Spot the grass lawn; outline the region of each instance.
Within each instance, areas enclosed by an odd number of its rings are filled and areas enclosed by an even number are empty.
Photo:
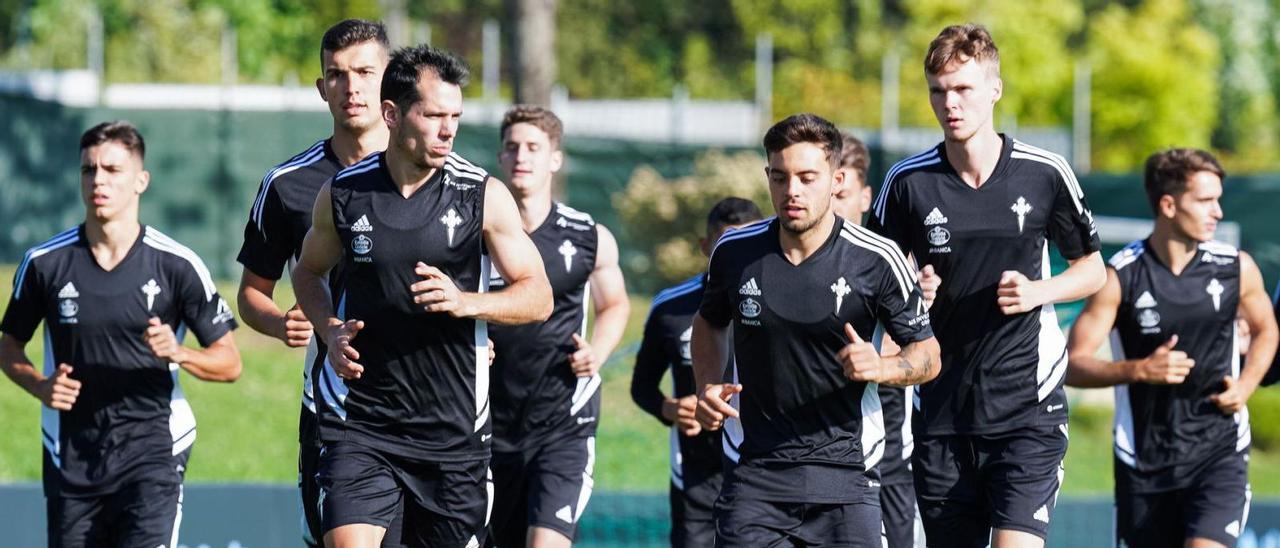
[[[200,382],[184,373],[183,385],[200,425],[187,479],[194,482],[246,482],[293,483],[296,478],[296,433],[303,353],[242,327],[235,334],[245,365],[241,380],[229,385]],[[597,441],[596,489],[603,491],[665,491],[667,483],[667,430],[633,404],[629,396],[632,356],[648,311],[648,298],[634,297],[632,319],[620,350],[603,370],[604,409]],[[1112,488],[1110,435],[1112,410],[1104,407],[1075,406],[1072,410],[1070,447],[1066,464],[1065,494],[1109,494]],[[0,381],[0,460],[0,482],[37,482],[40,476],[39,403],[8,380]],[[1253,399],[1255,436],[1251,475],[1256,496],[1280,496],[1280,447],[1273,445],[1280,436],[1259,436],[1280,424],[1280,388],[1263,390]],[[39,364],[41,336],[37,334],[26,350]],[[220,292],[234,304],[234,283],[221,283]],[[291,306],[292,297],[287,284],[282,285],[278,301]],[[0,266],[0,280],[12,280],[14,266]],[[7,308],[8,286],[2,301]]]

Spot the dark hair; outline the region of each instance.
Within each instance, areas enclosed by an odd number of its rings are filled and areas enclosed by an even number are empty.
[[[800,143],[812,143],[820,146],[826,151],[826,157],[829,162],[840,157],[842,149],[842,142],[840,133],[832,123],[825,119],[814,114],[804,113],[791,116],[773,125],[766,133],[763,139],[763,145],[767,153],[773,153],[778,152],[792,145]]]
[[[1161,197],[1165,195],[1177,196],[1185,192],[1189,179],[1197,172],[1209,172],[1225,179],[1225,171],[1215,157],[1207,151],[1190,148],[1177,148],[1157,152],[1148,157],[1145,164],[1143,183],[1152,211],[1158,214],[1158,205]]]
[[[384,73],[381,84],[381,100],[389,100],[396,104],[402,113],[421,99],[416,86],[423,70],[429,70],[444,82],[462,87],[466,85],[469,78],[469,68],[465,62],[448,51],[425,45],[400,48],[394,52]]]
[[[515,124],[526,123],[534,126],[547,134],[553,147],[558,148],[563,135],[563,124],[559,117],[550,110],[537,105],[516,105],[506,112],[500,125],[500,135],[505,138],[507,130]]]
[[[378,43],[385,50],[390,50],[390,44],[384,23],[359,19],[346,19],[330,27],[324,34],[321,41],[321,56],[323,64],[323,56],[325,52],[336,52],[358,44],[372,41]]]
[[[711,209],[707,217],[708,234],[726,226],[733,225],[740,225],[762,219],[763,215],[757,205],[750,200],[736,197],[727,197],[716,203]]]
[[[83,151],[89,148],[97,146],[107,142],[115,142],[122,145],[141,160],[145,158],[145,143],[137,128],[131,122],[120,120],[104,122],[94,126],[83,133],[80,140],[80,150]]]
[[[950,64],[954,62],[963,63],[973,59],[980,63],[989,63],[998,76],[1000,62],[998,50],[992,37],[985,27],[975,24],[946,26],[931,42],[924,61],[926,74],[939,74]]]
[[[850,134],[842,133],[842,150],[838,167],[853,169],[858,175],[860,184],[866,186],[870,160],[869,151],[862,141]]]

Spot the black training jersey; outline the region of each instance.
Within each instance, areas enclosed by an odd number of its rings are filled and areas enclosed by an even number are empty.
[[[1116,408],[1114,435],[1116,459],[1134,472],[1134,490],[1159,490],[1178,487],[1195,478],[1176,473],[1178,467],[1203,462],[1229,446],[1240,452],[1249,446],[1250,434],[1247,408],[1233,415],[1225,415],[1208,398],[1224,390],[1224,376],[1238,377],[1241,365],[1234,324],[1240,297],[1240,268],[1238,251],[1227,243],[1202,242],[1196,256],[1179,275],[1174,275],[1148,247],[1150,243],[1142,239],[1128,245],[1110,260],[1110,267],[1118,274],[1122,300],[1117,311],[1111,346],[1116,359],[1145,358],[1174,335],[1179,336],[1175,349],[1185,352],[1196,363],[1182,384],[1173,385],[1138,383],[1115,386]]]
[[[885,448],[883,457],[878,465],[882,483],[886,485],[913,483],[910,463],[914,447],[912,424],[914,388],[880,385],[877,390],[881,403],[885,433]]]
[[[27,252],[15,275],[13,294],[0,326],[0,331],[26,342],[40,323],[44,320],[44,375],[53,375],[60,362],[73,366],[71,377],[83,383],[80,393],[70,412],[42,407],[42,435],[46,460],[45,487],[47,495],[99,495],[158,471],[173,472],[173,456],[190,448],[195,438],[195,419],[179,385],[179,366],[154,356],[143,338],[150,318],[157,317],[172,327],[180,340],[189,328],[206,347],[236,327],[231,308],[216,292],[208,269],[193,251],[146,225],[124,259],[110,271],[103,271],[94,258],[82,225],[63,232]]]
[[[725,430],[727,456],[736,462],[734,488],[744,496],[779,502],[841,503],[862,502],[878,499],[876,465],[883,454],[885,434],[876,384],[849,381],[835,355],[849,343],[843,330],[847,322],[863,337],[871,341],[878,322],[902,346],[931,336],[928,311],[915,281],[915,274],[895,245],[859,226],[838,219],[824,245],[800,265],[793,265],[784,257],[779,241],[779,221],[771,219],[725,234],[713,252],[700,313],[712,325],[733,327],[734,380],[744,385],[737,402],[741,414],[737,426]]]
[[[552,213],[529,236],[540,253],[553,294],[554,310],[546,322],[512,326],[492,326],[490,335],[497,349],[493,369],[492,402],[495,451],[512,452],[542,445],[567,436],[591,436],[595,431],[600,409],[601,376],[575,377],[568,360],[577,347],[571,337],[575,332],[586,339],[587,311],[590,305],[589,278],[595,267],[598,233],[591,216],[555,202]],[[491,273],[490,286],[496,291],[507,285],[495,268]]]
[[[1280,380],[1280,353],[1278,353],[1272,363],[1261,384],[1263,386],[1269,386],[1274,384]],[[1280,284],[1278,284],[1273,295],[1273,309],[1277,323],[1280,323]]]
[[[631,385],[631,397],[641,408],[672,428],[670,434],[670,463],[672,484],[682,491],[686,484],[695,485],[721,473],[723,457],[720,432],[704,431],[693,437],[683,436],[662,414],[662,406],[665,398],[659,387],[664,372],[670,368],[672,383],[672,397],[680,398],[696,394],[696,383],[692,368],[690,344],[692,332],[692,320],[702,301],[705,275],[701,274],[656,294],[644,329],[643,337],[636,359]]]
[[[303,152],[274,167],[266,173],[250,210],[249,219],[245,226],[243,243],[237,259],[246,269],[264,278],[278,281],[287,265],[297,260],[300,255],[304,238],[311,226],[311,217],[316,197],[320,190],[343,166],[332,150],[330,140],[325,139],[317,142]],[[315,413],[314,393],[310,370],[317,355],[322,355],[317,338],[313,338],[307,350],[306,364],[303,368],[303,385],[302,404]]]
[[[943,281],[931,310],[933,326],[941,347],[942,369],[937,379],[919,386],[918,435],[994,433],[1025,426],[1066,424],[1067,414],[1064,381],[1067,362],[1066,345],[1053,304],[1012,316],[1003,315],[997,303],[997,289],[1003,271],[1015,270],[1032,280],[1047,279],[1050,275],[1048,242],[1053,241],[1068,260],[1079,259],[1101,248],[1082,189],[1063,157],[1004,136],[1000,159],[989,179],[976,190],[963,181],[948,161],[943,143],[892,166],[873,206],[869,227],[897,243],[903,251],[911,252],[920,266],[931,264]]]
[[[419,261],[442,270],[464,292],[487,292],[490,265],[484,252],[482,233],[486,172],[453,153],[428,181],[408,198],[403,197],[388,172],[383,153],[377,153],[341,171],[331,182],[333,220],[343,246],[342,271],[336,311],[338,318],[364,320],[365,328],[351,341],[365,370],[359,380],[342,380],[326,360],[314,375],[323,405],[318,405],[322,439],[327,442],[347,440],[410,458],[460,462],[489,456],[489,377],[486,322],[452,317],[445,313],[429,313],[414,302],[409,286],[423,279],[413,271]]]

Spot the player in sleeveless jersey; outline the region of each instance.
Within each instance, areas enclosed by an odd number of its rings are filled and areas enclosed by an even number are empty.
[[[561,120],[551,111],[540,107],[520,105],[506,112],[500,127],[501,149],[497,156],[508,186],[518,206],[523,226],[539,252],[553,291],[554,309],[547,322],[517,326],[495,326],[490,333],[499,349],[492,371],[493,455],[491,466],[495,487],[495,503],[488,541],[491,546],[544,548],[570,545],[592,492],[596,426],[599,418],[601,377],[597,372],[621,339],[631,309],[618,259],[618,246],[611,232],[588,215],[552,199],[552,182],[563,163]],[[506,282],[500,271],[494,270],[490,288],[499,292]],[[594,328],[588,340],[587,317],[589,307],[595,314]]]
[[[912,388],[881,385],[878,389],[885,423],[885,451],[879,465],[881,480],[880,500],[886,548],[912,548],[918,544],[923,545],[923,535],[916,507],[914,486],[910,466],[913,444],[911,425],[911,412]],[[836,215],[852,223],[860,224],[871,203],[871,191],[867,181],[870,155],[862,141],[851,135],[842,133],[842,151],[838,169],[843,173],[842,186],[837,188],[832,200],[832,209]],[[933,273],[932,266],[927,265],[919,273],[918,282],[926,303],[932,303],[941,280]],[[892,340],[881,340],[882,355],[890,356],[901,351]]]
[[[840,134],[828,120],[803,113],[777,123],[765,134],[769,191],[778,216],[726,234],[713,249],[702,305],[694,319],[691,347],[700,396],[696,415],[703,429],[719,430],[727,417],[737,417],[737,425],[725,431],[725,452],[737,464],[729,469],[715,509],[717,546],[770,546],[785,543],[808,545],[880,546],[879,477],[875,467],[883,452],[884,434],[877,384],[907,385],[926,381],[938,373],[937,346],[930,329],[928,311],[907,261],[892,243],[834,215],[830,209],[841,146]],[[879,336],[877,323],[904,348],[899,355],[882,358],[872,342]],[[732,324],[733,383],[721,382]]]
[[[671,429],[670,454],[671,477],[669,489],[672,522],[670,541],[674,548],[713,546],[715,537],[714,505],[723,481],[723,455],[720,432],[703,431],[695,416],[697,400],[690,350],[693,317],[702,301],[705,273],[701,273],[682,283],[658,292],[654,298],[636,358],[630,391],[634,402]],[[722,200],[712,207],[707,217],[706,236],[699,242],[703,255],[710,256],[712,246],[725,233],[761,219],[762,215],[754,203],[746,199],[731,197]],[[671,373],[672,395],[664,395],[660,387],[662,376],[669,368]]]
[[[311,369],[317,358],[325,355],[312,337],[313,327],[297,306],[282,311],[271,298],[287,264],[297,261],[304,237],[311,224],[311,214],[319,189],[344,167],[386,147],[388,134],[378,106],[381,77],[389,58],[389,41],[382,23],[349,19],[331,26],[321,39],[322,76],[315,81],[321,99],[327,103],[333,122],[332,135],[269,170],[263,179],[245,227],[243,244],[237,259],[244,267],[237,297],[243,321],[256,331],[281,340],[290,347],[306,347],[299,425],[298,483],[301,497],[303,540],[308,546],[320,546],[323,534],[319,513],[319,489],[315,479],[321,446],[317,425]],[[392,530],[388,537],[394,538],[399,534]]]
[[[150,176],[143,166],[145,143],[135,127],[125,122],[106,122],[85,131],[80,142],[80,184],[86,212],[84,222],[27,251],[15,275],[13,294],[0,324],[0,370],[44,404],[41,414],[48,542],[51,547],[136,546],[176,547],[182,512],[182,483],[195,435],[195,419],[178,383],[180,369],[202,380],[228,382],[238,379],[242,365],[231,331],[237,326],[229,306],[216,292],[208,269],[194,252],[152,227],[139,224],[139,197],[149,188]],[[45,325],[43,371],[37,369],[24,349],[42,320]],[[185,331],[191,330],[205,349],[197,350],[181,346]]]
[[[501,182],[451,151],[462,110],[462,92],[469,70],[455,55],[426,45],[395,51],[383,76],[381,114],[390,132],[389,147],[344,170],[320,190],[293,281],[300,305],[327,347],[327,359],[314,370],[321,437],[324,443],[319,470],[326,546],[377,546],[403,502],[405,544],[414,546],[477,546],[482,543],[493,489],[487,471],[490,452],[487,322],[514,324],[546,320],[552,308],[551,293],[536,249],[522,229],[514,201]],[[490,259],[510,283],[500,296],[487,293]],[[338,264],[343,272],[338,296],[331,296],[323,276]]]
[[[1271,364],[1280,337],[1258,266],[1247,253],[1212,239],[1223,212],[1219,203],[1224,172],[1212,154],[1196,149],[1173,149],[1152,154],[1145,165],[1144,184],[1156,220],[1150,237],[1129,244],[1111,259],[1106,286],[1089,300],[1071,330],[1068,384],[1084,387],[1115,386],[1116,404],[1115,430],[1116,542],[1129,547],[1185,546],[1195,548],[1234,546],[1245,528],[1251,494],[1247,478],[1250,435],[1246,403]],[[1243,369],[1236,343],[1236,314],[1244,317],[1252,335]],[[1109,337],[1114,361],[1093,357]]]
[[[996,133],[992,113],[1002,94],[998,51],[987,29],[972,24],[944,28],[931,44],[924,63],[932,108],[945,136],[943,143],[892,166],[873,206],[869,227],[911,253],[920,265],[931,265],[943,282],[930,312],[942,352],[943,370],[935,381],[919,386],[912,465],[919,508],[930,546],[1042,547],[1046,537],[1062,475],[1062,463],[1067,447],[1067,408],[1062,383],[1066,368],[1065,340],[1057,324],[1054,303],[1081,299],[1100,289],[1105,277],[1098,236],[1078,182],[1062,157]],[[1048,240],[1053,241],[1070,266],[1056,277],[1049,274]]]

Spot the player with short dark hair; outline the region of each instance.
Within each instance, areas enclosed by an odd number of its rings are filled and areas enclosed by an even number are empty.
[[[382,80],[381,115],[390,132],[388,148],[344,169],[319,191],[301,256],[291,278],[305,316],[314,320],[328,353],[314,371],[321,438],[324,444],[319,469],[326,546],[377,546],[403,504],[405,544],[416,546],[478,546],[483,540],[492,486],[487,469],[490,453],[487,323],[523,323],[546,320],[552,308],[551,294],[537,250],[521,228],[518,210],[503,184],[451,150],[461,114],[466,67],[450,53],[423,45],[394,52]],[[487,293],[491,265],[501,271],[509,284],[500,295]],[[335,299],[323,277],[339,264],[342,272]],[[396,88],[408,82],[413,92]]]
[[[321,99],[327,103],[333,122],[333,134],[271,169],[264,176],[245,227],[243,244],[237,259],[244,267],[237,297],[242,318],[252,329],[281,340],[290,347],[306,347],[299,425],[298,483],[300,490],[304,542],[311,547],[323,544],[319,509],[319,489],[315,479],[321,445],[317,428],[311,368],[325,353],[312,337],[313,327],[297,306],[282,311],[271,298],[286,266],[299,257],[305,235],[311,224],[311,215],[318,190],[340,170],[387,146],[388,132],[378,108],[380,80],[389,57],[389,43],[383,23],[350,18],[331,26],[321,39],[321,76],[314,82]]]
[[[1132,547],[1185,546],[1195,548],[1234,546],[1245,527],[1249,511],[1248,456],[1251,436],[1246,402],[1270,366],[1280,337],[1260,272],[1251,255],[1212,238],[1223,215],[1220,203],[1224,171],[1210,153],[1194,149],[1173,149],[1155,153],[1147,159],[1144,181],[1155,216],[1154,229],[1148,238],[1131,243],[1111,258],[1105,287],[1088,301],[1071,330],[1067,384],[1083,387],[1115,386],[1116,407],[1114,436],[1117,544]],[[1252,335],[1243,369],[1236,336],[1237,315],[1244,318]],[[1109,338],[1114,361],[1093,357]]]
[[[552,199],[552,181],[564,162],[561,121],[552,111],[538,106],[517,105],[506,113],[500,126],[501,144],[498,160],[518,207],[522,224],[540,254],[553,292],[554,310],[546,322],[517,326],[495,326],[490,334],[500,351],[493,364],[492,402],[494,439],[491,466],[496,490],[488,542],[495,547],[539,547],[570,546],[592,491],[596,430],[601,409],[599,369],[621,340],[631,308],[618,258],[618,245],[612,233],[585,213]],[[494,269],[490,287],[500,291],[507,281],[500,271]],[[588,309],[594,312],[595,324],[588,340]]]
[[[930,264],[943,281],[930,311],[942,352],[943,370],[936,380],[919,386],[912,468],[919,507],[930,546],[1042,547],[1061,483],[1061,464],[1067,448],[1067,401],[1062,385],[1068,359],[1053,303],[1079,299],[1094,293],[1105,280],[1097,233],[1081,189],[1066,161],[1060,156],[997,133],[992,123],[994,106],[1002,95],[998,50],[988,31],[979,25],[945,27],[931,43],[924,65],[931,106],[945,136],[943,143],[893,165],[873,207],[869,228],[893,241],[923,266]],[[1051,239],[1070,266],[1057,276],[1050,276],[1048,248]]]
[[[15,275],[13,293],[0,325],[0,367],[8,377],[44,404],[41,415],[48,543],[55,547],[128,546],[176,546],[182,513],[182,482],[196,433],[194,416],[179,384],[179,369],[206,381],[232,382],[241,374],[241,361],[231,331],[237,326],[230,307],[217,293],[207,267],[193,251],[138,219],[140,197],[150,185],[150,174],[144,168],[145,142],[135,126],[119,121],[100,124],[83,133],[80,143],[80,186],[86,212],[84,222],[27,251]],[[43,372],[38,371],[24,349],[42,320],[45,324]],[[204,349],[198,351],[181,345],[186,330],[192,330]]]
[[[654,297],[636,359],[630,387],[631,397],[636,404],[670,428],[670,456],[671,476],[669,490],[672,524],[670,539],[672,546],[679,548],[713,546],[715,536],[714,505],[723,481],[723,455],[720,432],[704,431],[694,416],[698,402],[690,351],[693,317],[701,303],[706,274],[701,273],[683,282],[659,292]],[[710,255],[712,246],[725,233],[761,219],[762,213],[751,200],[730,197],[717,202],[708,213],[705,236],[699,240],[703,255]],[[660,387],[663,374],[669,368],[671,373],[672,395],[664,395]]]
[[[717,546],[770,546],[778,544],[880,546],[879,477],[875,467],[883,452],[884,432],[877,383],[903,386],[926,381],[938,373],[938,348],[929,327],[929,314],[908,262],[892,243],[833,215],[829,204],[843,174],[837,171],[842,143],[833,124],[812,114],[800,114],[777,123],[764,135],[769,190],[777,216],[725,234],[712,252],[703,300],[693,321],[692,358],[700,396],[696,416],[703,429],[716,430],[731,416],[739,420],[725,431],[727,457],[737,464],[728,470],[715,509]],[[879,337],[878,324],[904,348],[899,355],[881,357],[873,342]],[[729,351],[728,328],[732,326],[732,383],[721,382]]]
[[[881,478],[880,502],[887,548],[913,548],[917,543],[917,530],[920,526],[910,465],[914,442],[911,425],[912,406],[908,404],[914,393],[911,387],[882,386],[878,388],[885,425],[885,451],[878,468]],[[852,223],[861,225],[864,213],[871,207],[871,191],[867,181],[869,154],[863,142],[853,135],[842,133],[843,144],[839,170],[844,173],[841,187],[837,189],[832,199],[832,208],[836,215]],[[926,303],[932,303],[941,282],[929,265],[919,272],[918,282]],[[896,355],[901,350],[890,340],[882,340],[880,349],[883,355]]]

